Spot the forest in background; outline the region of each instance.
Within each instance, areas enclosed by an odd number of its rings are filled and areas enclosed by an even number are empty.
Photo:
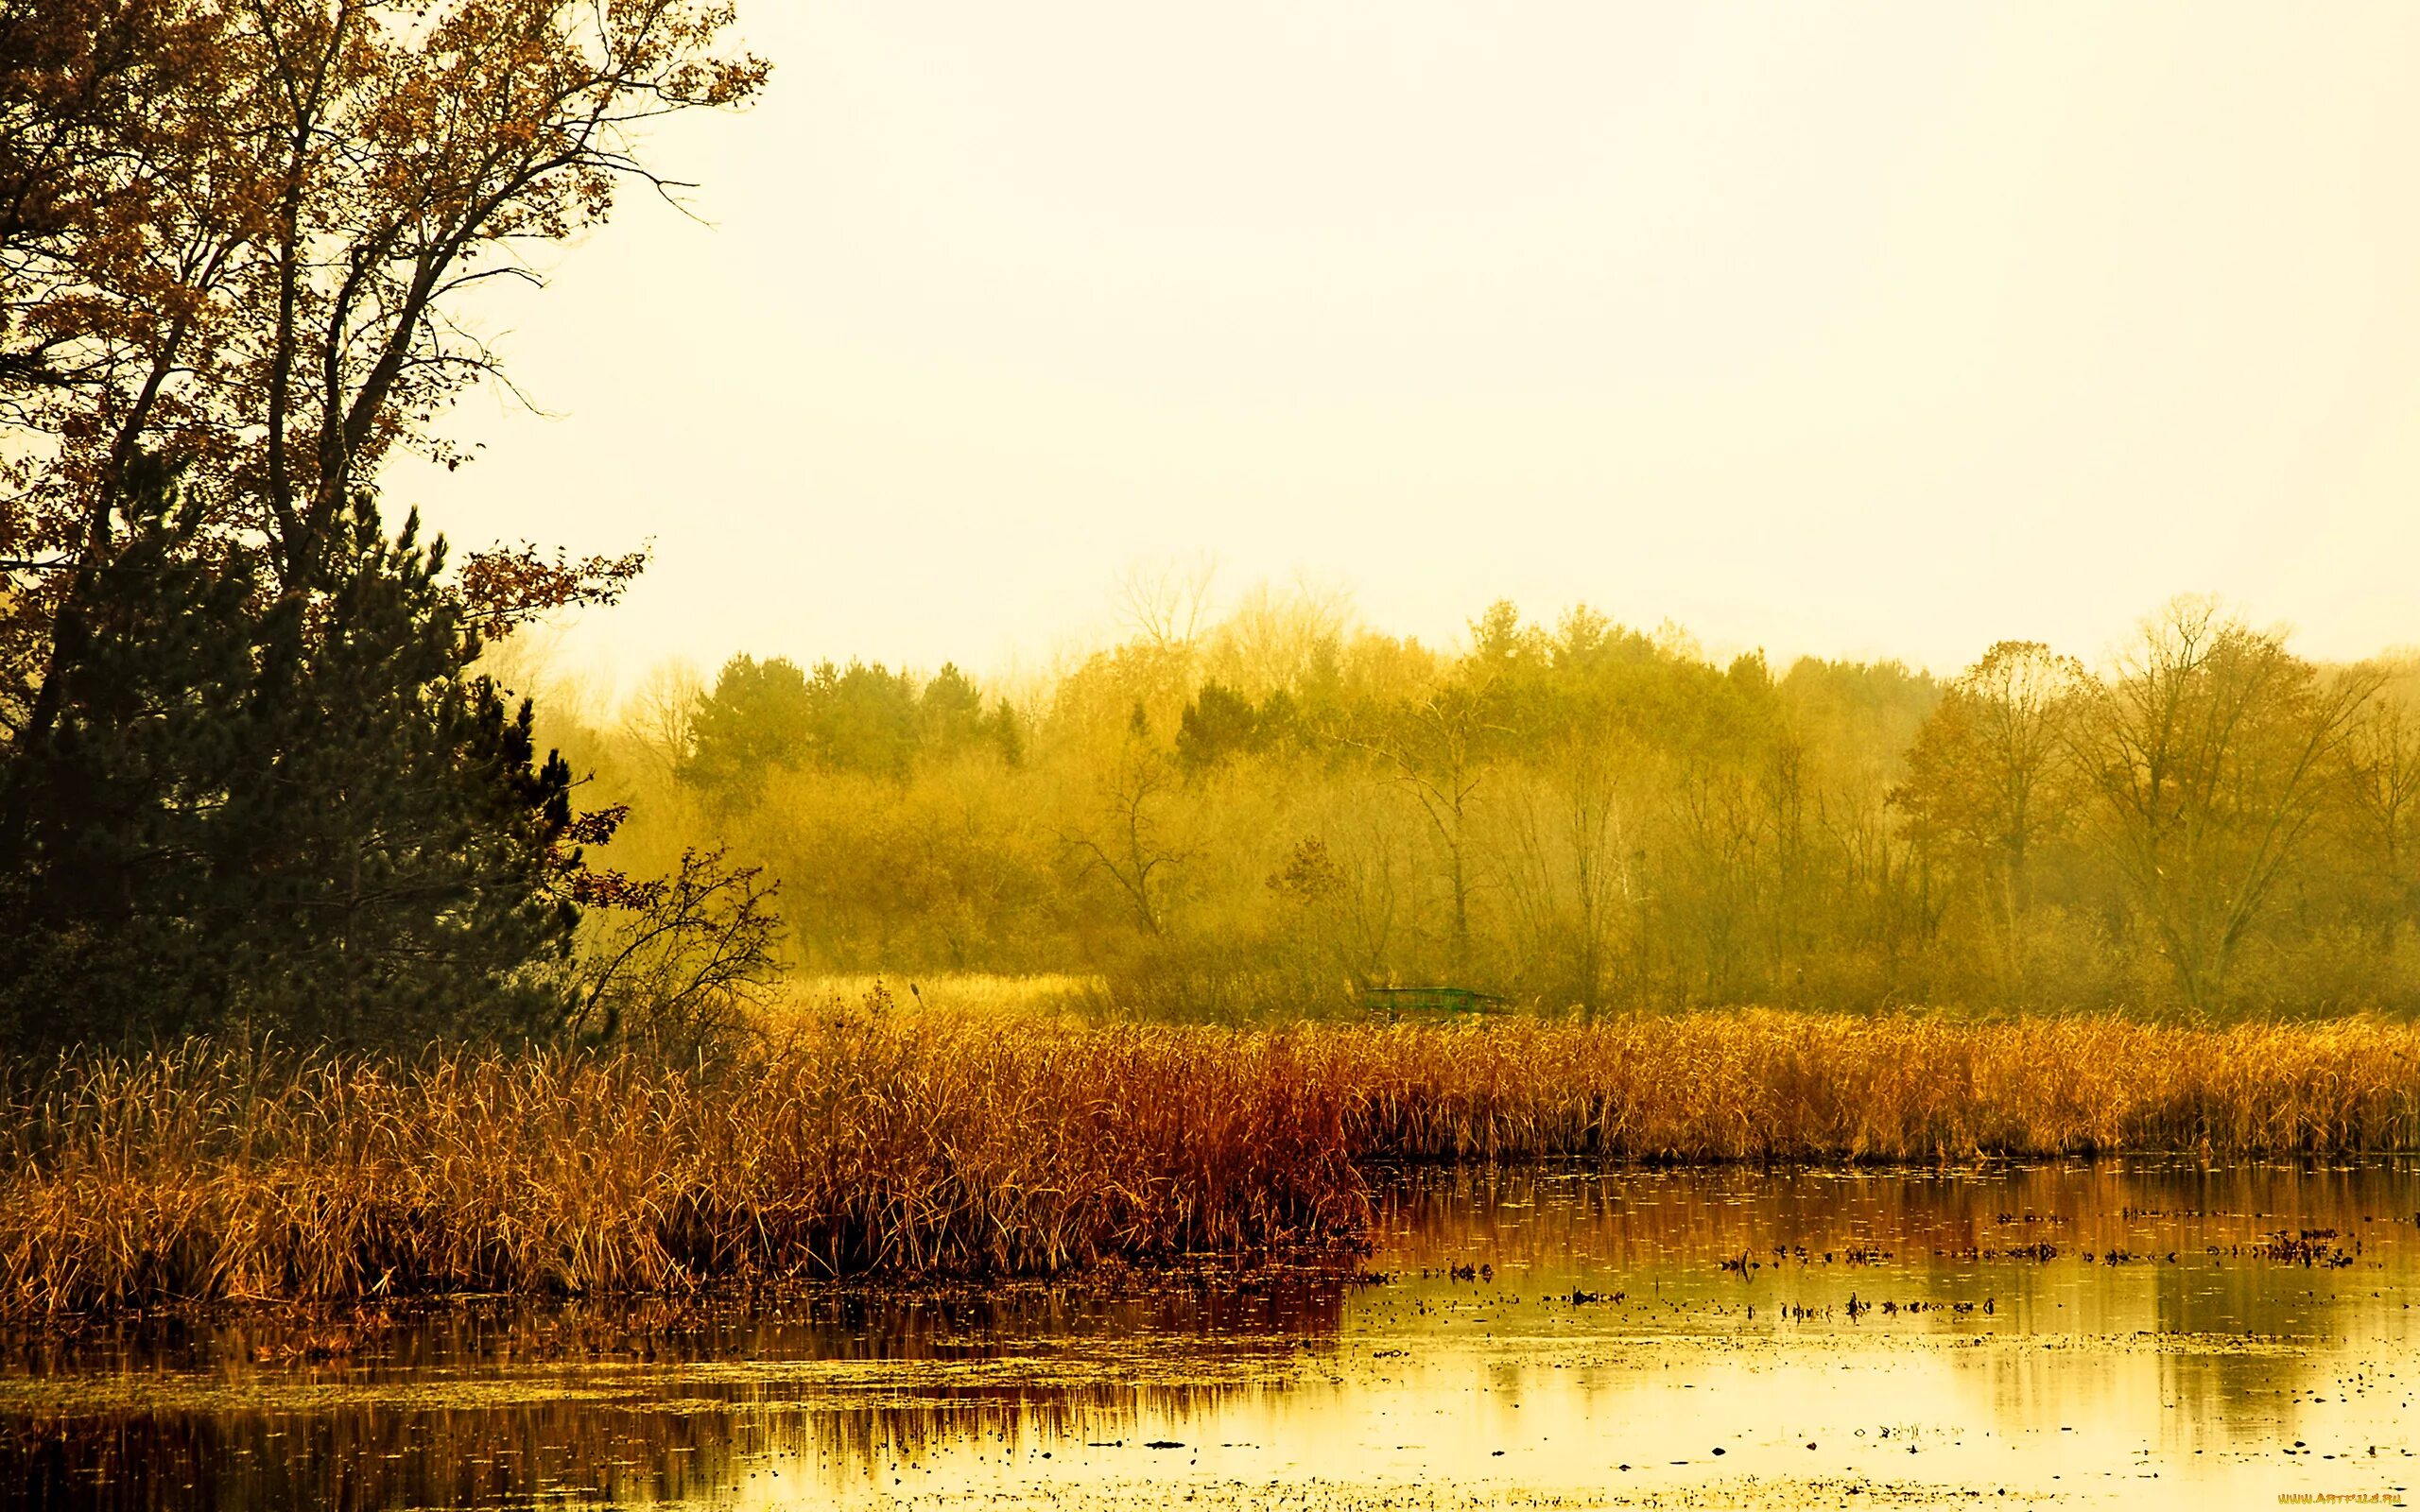
[[[614,603],[647,559],[506,541],[458,554],[377,497],[387,460],[468,461],[440,418],[503,369],[471,316],[478,288],[544,282],[535,261],[608,221],[619,188],[678,194],[641,150],[659,119],[747,107],[769,76],[709,0],[495,0],[222,8],[199,0],[0,0],[0,1045],[136,1044],[199,1033],[405,1048],[458,1035],[518,1041],[713,1039],[766,984],[776,928],[794,969],[1073,973],[1134,1011],[1229,1016],[1351,1009],[1375,986],[1459,986],[1560,1011],[1721,1005],[2407,1011],[2414,1002],[2411,668],[2317,665],[2208,603],[2179,600],[2100,666],[2014,641],[1945,682],[1894,664],[1710,659],[1683,632],[1629,629],[1582,607],[1541,624],[1496,604],[1449,650],[1358,625],[1339,594],[1264,589],[1212,619],[1201,571],[1144,571],[1125,585],[1117,644],[1016,682],[746,655],[706,677],[665,667],[612,715],[539,690],[526,627],[557,609]]]
[[[792,966],[816,971],[1088,972],[1121,1008],[1216,1018],[1353,1009],[1372,986],[1463,986],[1555,1011],[1751,1004],[1813,1007],[2112,1008],[2182,1014],[2410,1010],[2420,998],[2413,836],[2420,752],[2413,662],[2319,665],[2207,599],[2177,599],[2101,665],[2013,640],[1946,679],[1889,662],[1712,660],[1683,631],[1638,632],[1582,606],[1543,624],[1495,603],[1451,651],[1357,625],[1340,594],[1264,587],[1212,622],[1198,580],[1143,575],[1127,587],[1124,638],[1041,678],[987,688],[962,674],[737,655],[711,677],[667,663],[609,715],[557,692],[553,734],[607,800],[635,805],[613,854],[640,856],[704,833],[779,881]]]

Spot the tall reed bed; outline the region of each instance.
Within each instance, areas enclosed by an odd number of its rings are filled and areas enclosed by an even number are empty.
[[[1307,1026],[1283,1031],[1098,1024],[1004,1013],[838,1010],[802,1016],[735,1061],[680,1068],[624,1055],[432,1053],[414,1061],[249,1053],[205,1041],[135,1057],[82,1057],[9,1073],[0,1111],[0,1312],[37,1314],[183,1299],[338,1299],[430,1291],[655,1291],[753,1277],[1031,1274],[1355,1237],[1369,1217],[1368,1162],[1578,1156],[1639,1160],[1908,1160],[2155,1149],[2234,1155],[2420,1149],[2420,1029],[2368,1022],[2183,1030],[2099,1018],[1954,1025],[1923,1020],[1752,1012],[1461,1027]]]
[[[0,1312],[43,1314],[176,1299],[349,1298],[427,1291],[650,1291],[748,1277],[1029,1273],[1349,1237],[1366,1221],[1366,1191],[1346,1159],[1345,1093],[1287,1037],[1209,1037],[1149,1028],[1011,1033],[999,1020],[838,1015],[734,1064],[679,1069],[628,1056],[435,1054],[406,1063],[330,1056],[254,1057],[205,1041],[134,1058],[76,1058],[26,1074],[9,1088],[0,1188]]]
[[[1561,1156],[1658,1160],[1909,1160],[2134,1151],[2205,1152],[2224,1156],[2420,1149],[2420,1027],[2369,1020],[2187,1029],[2107,1017],[2032,1017],[1995,1022],[1943,1022],[1912,1015],[1817,1015],[1760,1010],[1616,1019],[1592,1025],[1514,1020],[1483,1028],[1338,1031],[1327,1043],[1345,1067],[1330,1075],[1352,1089],[1351,1134],[1357,1159],[1487,1160]]]

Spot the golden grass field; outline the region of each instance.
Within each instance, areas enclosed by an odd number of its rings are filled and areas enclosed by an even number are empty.
[[[1749,1010],[1572,1022],[1512,1018],[1467,1026],[1306,1025],[1272,1030],[1103,1022],[942,984],[854,1005],[823,984],[768,1019],[759,1040],[728,1061],[668,1067],[631,1054],[432,1052],[415,1060],[250,1053],[203,1041],[139,1057],[84,1056],[9,1074],[0,1144],[0,1311],[23,1316],[180,1301],[257,1298],[322,1301],[435,1291],[649,1292],[752,1279],[1033,1274],[1356,1239],[1369,1216],[1368,1168],[1390,1161],[1586,1157],[1637,1160],[1945,1160],[2157,1149],[2230,1156],[2420,1149],[2420,1028],[2376,1020],[2183,1029],[2099,1016],[1970,1022]]]

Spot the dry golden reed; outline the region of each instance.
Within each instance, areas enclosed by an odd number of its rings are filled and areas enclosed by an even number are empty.
[[[2160,1149],[2245,1155],[2420,1149],[2420,1029],[2368,1021],[2187,1030],[2097,1017],[1958,1025],[1919,1019],[1750,1012],[1460,1027],[1303,1026],[1277,1031],[1111,1024],[938,1011],[802,1014],[782,1036],[730,1065],[672,1068],[629,1055],[434,1053],[412,1062],[319,1055],[257,1057],[204,1041],[136,1057],[81,1057],[14,1074],[0,1144],[0,1310],[23,1315],[206,1298],[338,1299],[444,1291],[657,1291],[749,1278],[1049,1273],[1099,1263],[1349,1240],[1367,1223],[1370,1162],[1574,1156],[1658,1160],[1927,1160]]]
[[[1159,1028],[1010,1033],[987,1018],[842,1014],[827,1017],[733,1066],[680,1069],[624,1055],[433,1053],[410,1063],[320,1055],[256,1060],[205,1041],[134,1058],[70,1057],[10,1089],[0,1198],[0,1308],[20,1314],[119,1307],[164,1299],[364,1297],[407,1291],[653,1291],[749,1276],[1046,1273],[1101,1262],[1340,1239],[1365,1221],[1364,1188],[1347,1162],[1341,1090],[1322,1085],[1288,1037],[1213,1038]]]
[[[2198,1028],[2155,1025],[2116,1017],[2031,1017],[1994,1022],[1945,1022],[1910,1015],[1823,1015],[1757,1010],[1616,1018],[1592,1025],[1513,1020],[1482,1028],[1341,1031],[1334,1043],[1355,1100],[1351,1122],[1357,1159],[1485,1160],[1582,1155],[1633,1160],[1933,1160],[1992,1156],[2067,1156],[2123,1151],[2177,1151],[2236,1156],[2420,1149],[2420,1027],[2362,1019]]]

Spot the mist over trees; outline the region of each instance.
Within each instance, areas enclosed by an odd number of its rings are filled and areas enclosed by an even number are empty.
[[[570,732],[571,745],[654,814],[687,814],[783,883],[796,965],[828,971],[1098,971],[1124,1003],[1200,1013],[1347,1009],[1374,984],[1462,985],[1580,1011],[1734,1003],[1851,1006],[2408,1009],[2420,1000],[2413,823],[2420,815],[2420,677],[2402,662],[2323,667],[2202,599],[2168,605],[2104,667],[2027,642],[2004,642],[1947,679],[1888,662],[1711,661],[1682,632],[1630,629],[1583,606],[1539,624],[1499,602],[1472,621],[1468,647],[1449,652],[1354,624],[1334,595],[1261,589],[1223,619],[1130,590],[1129,635],[1045,679],[979,692],[963,674],[738,657],[690,690],[679,719],[638,698],[620,727]]]
[[[1580,1011],[1694,1005],[2410,1008],[2420,1003],[2420,722],[2411,663],[2324,666],[2200,600],[2169,605],[2107,665],[2010,641],[1946,681],[1893,664],[1709,659],[1684,633],[1628,628],[1582,605],[1542,624],[1496,603],[1450,652],[1357,624],[1340,593],[1262,587],[1215,615],[1206,559],[1136,571],[1116,587],[1123,638],[1042,679],[991,688],[966,674],[742,654],[716,671],[658,667],[605,729],[512,696],[497,644],[549,609],[613,602],[646,559],[503,543],[458,557],[380,510],[378,466],[402,452],[457,464],[439,417],[502,367],[467,315],[481,286],[538,282],[528,258],[603,222],[624,188],[672,192],[639,151],[648,121],[752,99],[767,65],[727,45],[731,10],[701,0],[443,0],[438,5],[0,0],[0,1040],[140,1039],[212,1027],[404,1044],[459,1030],[588,1039],[705,1030],[767,964],[780,888],[792,963],[808,969],[1089,972],[1130,1006],[1202,1013],[1346,1009],[1376,984],[1452,984]]]

